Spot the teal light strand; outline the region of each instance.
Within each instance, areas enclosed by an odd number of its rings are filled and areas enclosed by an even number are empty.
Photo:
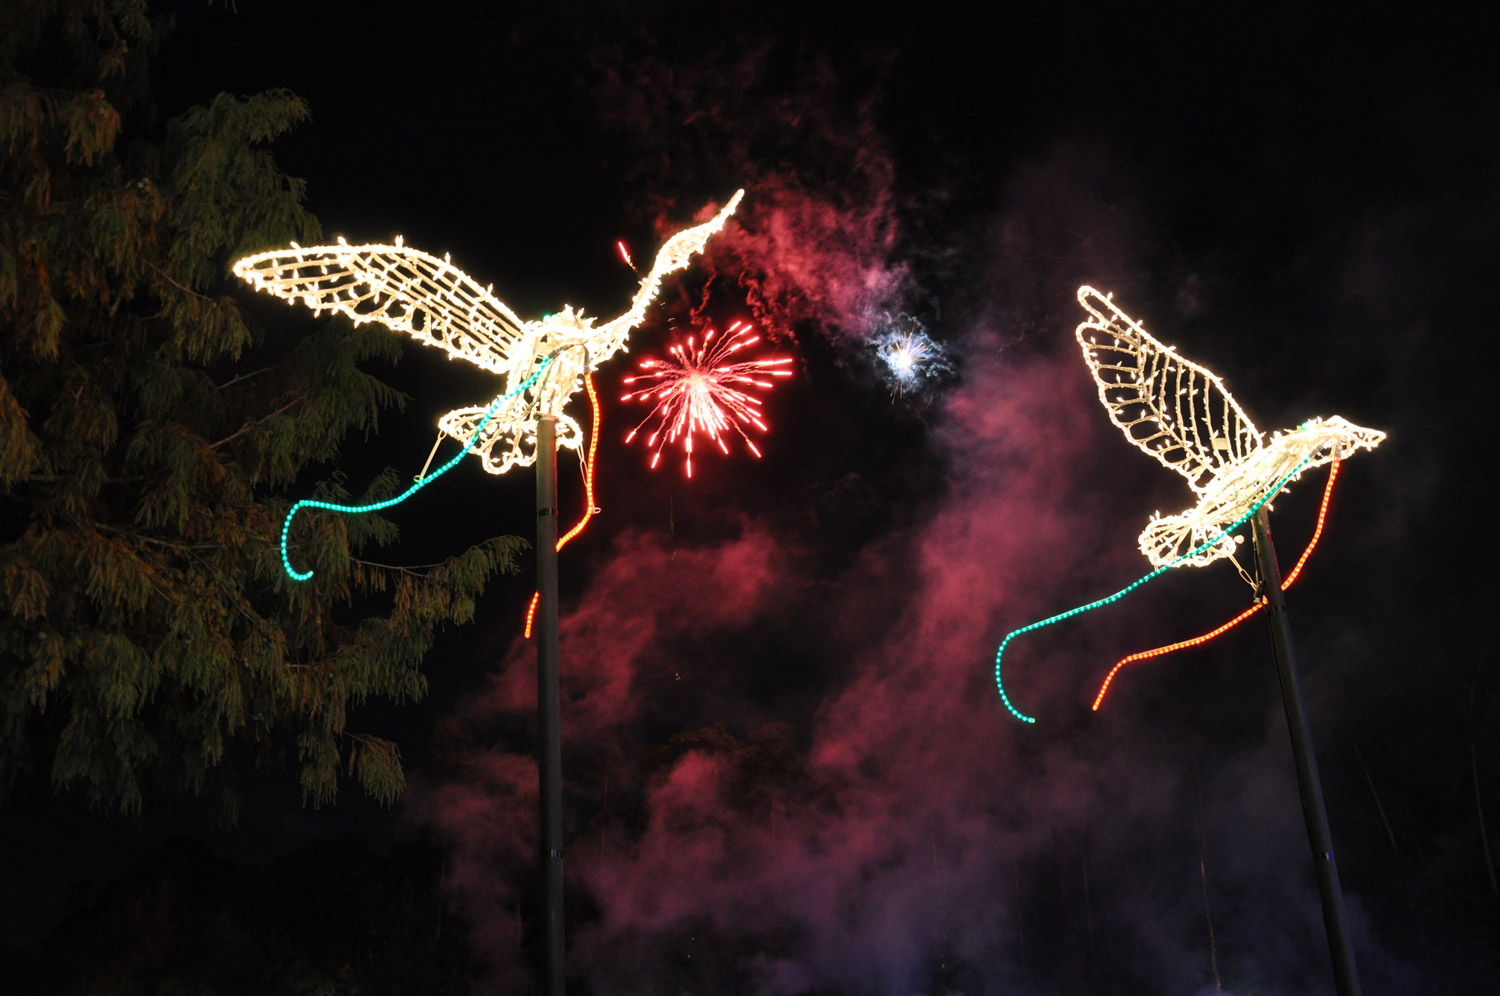
[[[288,538],[293,519],[297,512],[305,507],[321,509],[348,514],[356,514],[384,509],[402,502],[458,464],[466,456],[474,450],[474,446],[483,430],[501,404],[534,385],[554,359],[550,355],[520,386],[494,400],[463,450],[431,474],[421,478],[398,496],[382,501],[359,506],[343,505],[310,499],[297,501],[288,512],[281,533],[281,555],[286,573],[294,580],[302,582],[312,578],[315,571],[299,572],[291,565],[288,554]]]
[[[1134,590],[1187,560],[1212,547],[1247,521],[1288,483],[1315,455],[1310,453],[1244,514],[1211,539],[1144,576],[1114,594],[1025,626],[1008,634],[1000,644],[995,659],[995,679],[997,688],[1004,704],[1011,714],[1023,722],[1034,725],[1036,719],[1019,711],[1006,694],[1001,675],[1001,662],[1007,646],[1016,637],[1115,602]]]

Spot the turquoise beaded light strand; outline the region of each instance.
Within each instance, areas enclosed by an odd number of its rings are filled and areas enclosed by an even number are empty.
[[[288,538],[293,519],[297,512],[305,507],[315,508],[349,514],[356,514],[381,510],[402,502],[458,464],[463,458],[473,451],[480,435],[501,404],[533,386],[554,360],[556,354],[547,357],[537,369],[517,388],[496,399],[486,412],[464,449],[431,474],[423,477],[399,495],[383,501],[357,506],[345,505],[309,499],[297,501],[288,512],[282,530],[280,543],[281,555],[286,573],[294,580],[301,582],[309,580],[315,571],[299,572],[291,565],[288,554]]]
[[[1264,505],[1284,488],[1311,460],[1314,454],[1309,454],[1295,467],[1240,517],[1207,542],[1152,571],[1114,594],[1025,626],[1008,634],[1000,644],[995,658],[995,682],[1003,703],[1013,716],[1025,723],[1034,724],[1036,719],[1019,711],[1006,694],[1001,675],[1001,662],[1007,646],[1015,637],[1068,619],[1119,600],[1141,586],[1213,546],[1246,522]]]

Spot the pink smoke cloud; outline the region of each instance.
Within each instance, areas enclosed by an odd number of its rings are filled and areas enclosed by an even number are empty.
[[[770,175],[754,179],[750,202],[715,257],[716,266],[736,272],[757,323],[786,335],[796,326],[813,320],[834,338],[863,338],[878,315],[902,309],[911,290],[911,273],[905,264],[893,261],[899,229],[888,190],[877,191],[873,200],[844,204],[810,191],[789,175]]]
[[[1038,846],[1024,830],[997,828],[993,817],[1017,791],[1013,736],[988,681],[997,615],[1016,619],[1041,601],[1071,537],[1088,530],[1080,515],[1054,500],[1088,439],[1092,400],[1078,382],[1069,390],[1056,361],[974,364],[974,380],[952,396],[943,441],[955,469],[952,493],[914,535],[878,545],[829,588],[838,600],[826,610],[841,628],[887,633],[851,667],[852,681],[828,693],[814,720],[801,778],[764,787],[752,806],[737,794],[737,758],[690,750],[642,787],[643,827],[583,830],[593,842],[570,849],[569,872],[597,902],[600,919],[577,932],[573,958],[598,993],[629,992],[640,980],[621,968],[644,958],[642,974],[669,962],[695,930],[755,946],[792,931],[799,939],[785,951],[769,941],[725,971],[751,991],[777,995],[840,981],[871,992],[901,992],[918,984],[928,952],[945,945],[959,956],[1000,964],[1005,946],[992,939],[1012,933],[1013,868],[994,853],[1028,854]],[[566,750],[594,750],[629,741],[670,668],[715,666],[664,659],[662,645],[722,629],[777,628],[799,579],[795,545],[751,524],[737,539],[717,546],[670,551],[657,534],[626,535],[563,625]],[[474,813],[473,805],[519,805],[522,788],[434,797],[429,818],[458,848],[479,848],[493,878],[524,849],[525,821],[499,821]],[[530,645],[516,645],[491,687],[465,710],[474,718],[527,717],[535,699]],[[1043,761],[1059,775],[1058,787],[1039,799],[1017,794],[1021,810],[1083,820],[1089,777],[1064,750]],[[463,899],[473,917],[501,916],[485,935],[505,935],[509,894],[485,907]],[[867,606],[892,602],[884,586],[905,588],[899,619],[873,619]],[[1037,697],[1069,685],[1069,675],[1057,673],[1024,684]],[[513,756],[496,770],[535,781],[530,762]],[[907,550],[916,572],[905,577],[882,561],[903,559]],[[942,911],[967,910],[962,923]]]
[[[568,644],[568,662],[561,674],[564,714],[571,735],[587,742],[608,737],[639,714],[644,699],[662,684],[676,680],[683,667],[662,657],[660,646],[672,635],[697,635],[745,626],[779,603],[789,570],[789,552],[759,526],[747,524],[738,539],[712,549],[675,548],[661,534],[630,532],[614,537],[614,555],[593,579],[589,595],[567,616],[561,631]],[[535,646],[520,640],[512,646],[499,673],[492,678],[489,689],[472,699],[464,712],[475,717],[531,713],[535,708]]]
[[[435,785],[415,785],[409,801],[413,811],[421,814],[449,844],[445,883],[449,896],[467,915],[472,925],[471,944],[486,955],[490,984],[496,992],[524,990],[528,976],[521,958],[522,924],[519,869],[534,861],[534,842],[537,836],[537,781],[535,765],[531,758],[497,751],[470,752],[454,776]]]
[[[594,909],[570,934],[570,966],[601,996],[660,988],[789,996],[818,989],[865,993],[1019,989],[1038,977],[1056,980],[1062,991],[1094,992],[1094,952],[1105,949],[1122,965],[1146,965],[1162,991],[1193,992],[1209,977],[1200,864],[1216,889],[1276,879],[1276,895],[1304,895],[1277,855],[1299,843],[1278,825],[1273,846],[1245,846],[1231,862],[1207,858],[1206,834],[1176,817],[1191,786],[1167,739],[1126,705],[1087,729],[1077,719],[1132,618],[1102,613],[1017,646],[1007,682],[1010,694],[1053,725],[1027,729],[1008,717],[992,687],[994,648],[1005,631],[1108,592],[1144,573],[1133,540],[1152,498],[1120,503],[1135,479],[1099,481],[1117,445],[1071,342],[1073,288],[1100,275],[1129,280],[1136,222],[1100,208],[1092,195],[1109,165],[1096,149],[1074,147],[1015,171],[974,269],[992,291],[973,304],[960,341],[963,372],[926,440],[946,486],[905,524],[873,540],[837,575],[813,577],[818,537],[784,532],[752,517],[732,540],[690,545],[649,530],[625,533],[562,621],[564,754],[611,772],[609,788],[571,784],[567,874]],[[906,270],[892,260],[893,214],[877,183],[849,215],[855,236],[840,247],[837,201],[775,179],[726,246],[766,310],[790,325],[807,318],[833,338],[854,334],[864,310],[903,292]],[[421,811],[459,853],[453,887],[496,962],[494,992],[524,973],[513,939],[516,885],[528,863],[534,769],[528,758],[496,748],[490,760],[431,793]],[[761,653],[832,662],[799,730],[755,728],[769,717],[743,701],[741,642],[752,635]],[[534,701],[533,647],[516,643],[486,690],[464,708],[470,722],[526,727]],[[1287,938],[1299,928],[1245,917],[1232,907],[1218,913],[1221,937]],[[646,728],[660,718],[703,732],[663,747]],[[1208,797],[1220,825],[1242,819],[1241,801],[1225,791]],[[1305,944],[1266,950],[1270,962],[1308,963]]]
[[[839,95],[840,82],[825,62],[802,67],[802,85],[790,93],[768,84],[773,72],[770,47],[762,45],[686,67],[647,57],[622,68],[620,58],[602,67],[603,82],[595,89],[606,123],[642,146],[636,174],[674,177],[673,189],[704,181],[747,188],[746,200],[732,223],[711,249],[709,264],[722,282],[736,283],[757,324],[774,338],[793,334],[796,326],[812,323],[833,339],[863,338],[876,315],[901,311],[915,290],[910,266],[898,254],[903,230],[895,187],[896,170],[886,141],[873,121],[877,102],[866,98],[851,106]],[[653,204],[658,234],[675,230],[676,196]]]
[[[802,941],[796,958],[748,958],[745,991],[779,995],[834,984],[869,992],[907,992],[920,984],[927,953],[946,945],[957,955],[999,965],[1008,946],[993,939],[1013,935],[1011,864],[996,854],[1033,854],[1039,845],[1030,831],[996,825],[995,813],[1011,808],[1066,824],[1087,820],[1092,774],[1064,749],[1042,759],[1057,779],[1038,799],[1018,776],[1011,726],[990,688],[986,659],[993,652],[995,616],[1020,617],[1058,571],[1065,538],[1088,532],[1078,513],[1060,508],[1045,481],[1064,482],[1089,434],[1082,427],[1093,403],[1083,390],[1056,390],[1066,379],[1053,361],[983,367],[951,400],[947,446],[964,467],[950,497],[911,539],[917,571],[904,579],[906,603],[895,624],[866,623],[889,634],[857,663],[851,683],[830,692],[815,717],[806,770],[817,791],[797,783],[775,790],[748,814],[733,796],[734,759],[689,752],[647,791],[648,825],[631,842],[617,841],[600,861],[589,851],[574,867],[601,905],[602,920],[578,936],[578,957],[601,992],[628,992],[637,980],[610,978],[629,948],[676,943],[680,931],[705,930],[722,937],[773,937],[793,924]],[[877,548],[840,579],[832,615],[855,627],[892,573],[873,562],[894,553]],[[1034,692],[1069,684],[1066,673],[1029,684]],[[996,480],[994,466],[1008,466],[1012,472]]]
[[[679,680],[713,682],[712,673],[694,673],[688,663],[665,658],[660,648],[667,639],[747,626],[784,598],[788,552],[759,527],[747,525],[739,538],[710,549],[681,549],[657,534],[627,533],[615,538],[615,555],[594,578],[588,595],[562,620],[561,633],[566,652],[561,685],[568,752],[590,751],[608,759],[622,753],[618,739],[639,722],[646,702]],[[536,830],[536,771],[532,756],[496,749],[466,751],[454,775],[436,785],[419,787],[409,801],[413,810],[447,842],[454,857],[449,877],[451,895],[475,924],[475,946],[489,957],[494,971],[487,984],[496,992],[511,992],[525,974],[521,953],[519,881],[533,862]],[[527,724],[535,714],[535,645],[518,638],[487,688],[464,705],[463,715],[474,722]]]

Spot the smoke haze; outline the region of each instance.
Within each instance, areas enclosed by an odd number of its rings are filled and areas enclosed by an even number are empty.
[[[570,968],[595,992],[873,993],[1322,991],[1328,963],[1279,699],[1258,629],[1220,652],[1127,669],[1103,714],[1086,710],[1106,669],[1120,654],[1201,631],[1246,603],[1238,577],[1166,578],[1117,606],[1020,640],[1007,657],[1007,692],[1042,721],[1027,728],[1008,717],[992,687],[993,650],[1006,631],[1118,589],[1146,572],[1133,541],[1150,511],[1188,505],[1188,490],[1123,444],[1103,416],[1072,337],[1079,283],[1108,287],[1154,327],[1184,323],[1210,304],[1220,280],[1211,269],[1177,265],[1120,195],[1119,164],[1104,144],[1064,141],[1007,169],[982,216],[964,218],[941,243],[917,232],[872,101],[849,103],[827,66],[808,67],[799,89],[775,90],[764,50],[710,73],[644,61],[631,76],[611,69],[597,95],[609,124],[652,139],[640,167],[690,186],[746,185],[746,204],[705,262],[720,296],[732,281],[764,327],[830,359],[803,372],[814,391],[829,377],[851,377],[878,314],[928,307],[947,287],[943,334],[960,372],[925,412],[911,452],[935,480],[909,516],[886,521],[853,552],[831,553],[841,534],[791,526],[752,508],[731,510],[731,536],[696,540],[647,526],[626,529],[562,617],[564,750],[569,812]],[[416,808],[456,849],[451,886],[495,961],[495,993],[522,977],[521,885],[530,873],[535,782],[527,731],[534,722],[534,647],[518,640],[462,719],[501,747],[469,748],[452,779],[427,788]],[[1350,898],[1358,953],[1371,992],[1415,992],[1414,973],[1372,939],[1356,895]],[[837,484],[875,506],[891,499],[875,481],[851,474]],[[1174,285],[1150,290],[1150,267],[1177,273]],[[680,205],[663,199],[660,218],[681,218]],[[843,562],[831,577],[813,565]]]

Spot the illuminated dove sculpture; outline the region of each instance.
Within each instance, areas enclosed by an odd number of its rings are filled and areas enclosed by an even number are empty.
[[[538,320],[524,321],[483,286],[452,265],[448,255],[440,259],[405,245],[399,236],[393,245],[349,245],[341,238],[336,245],[277,249],[244,257],[233,263],[233,272],[256,289],[322,313],[326,311],[344,315],[357,325],[375,321],[504,378],[498,405],[458,408],[440,417],[439,429],[479,453],[486,470],[495,475],[536,460],[536,417],[545,414],[557,416],[557,444],[578,449],[584,436],[576,421],[562,411],[584,375],[627,346],[628,334],[641,323],[665,276],[686,267],[735,210],[745,192],[740,189],[710,221],[675,233],[662,247],[627,311],[601,326],[570,306]],[[528,391],[516,391],[550,355],[554,358],[544,377]]]
[[[1177,515],[1154,514],[1139,538],[1140,548],[1155,568],[1180,563],[1202,566],[1233,554],[1237,541],[1225,531],[1248,514],[1279,483],[1294,480],[1304,472],[1363,449],[1374,449],[1387,434],[1355,425],[1337,416],[1310,419],[1294,430],[1263,436],[1213,372],[1184,358],[1146,332],[1145,327],[1116,308],[1111,297],[1083,285],[1077,297],[1090,316],[1075,332],[1109,417],[1130,442],[1186,478],[1199,503]]]

